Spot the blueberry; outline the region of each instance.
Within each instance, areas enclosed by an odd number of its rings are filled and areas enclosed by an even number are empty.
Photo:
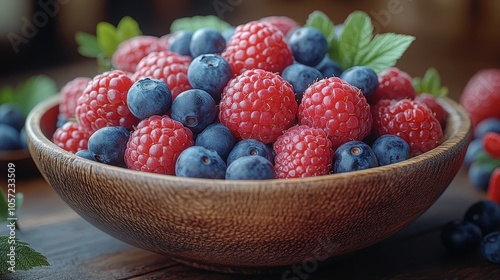
[[[216,107],[216,103],[212,96],[204,90],[196,89],[190,89],[179,94],[172,103],[171,114],[172,119],[177,120],[192,131],[194,135],[198,134],[214,121],[217,113]]]
[[[193,33],[189,31],[180,30],[182,31],[177,31],[172,34],[169,39],[168,48],[171,51],[180,54],[180,55],[191,56],[190,49],[190,44],[192,37]]]
[[[386,165],[403,161],[410,157],[410,149],[408,143],[401,138],[395,135],[387,134],[383,135],[376,139],[372,145],[372,148],[377,158],[379,165]]]
[[[317,28],[311,27],[302,27],[295,30],[291,35],[288,41],[290,47],[292,51],[294,57],[297,62],[310,66],[315,66],[321,62],[326,54],[328,49],[328,44],[326,39],[324,35]]]
[[[300,103],[302,99],[304,91],[312,84],[317,81],[323,78],[323,76],[320,71],[312,67],[308,66],[299,63],[295,63],[288,66],[283,70],[282,75],[283,79],[289,82],[293,87],[297,102]]]
[[[359,170],[366,169],[378,166],[377,158],[371,147],[365,143],[361,141],[350,141],[345,143],[338,147],[334,153],[333,170],[334,173],[339,173]]]
[[[221,33],[216,30],[212,28],[200,28],[193,33],[190,43],[190,52],[192,57],[196,57],[203,54],[217,54],[222,52],[226,46],[226,42],[224,38]]]
[[[223,36],[226,42],[226,45],[234,34],[235,30],[235,28],[233,27],[225,29],[222,33],[222,37]]]
[[[500,133],[500,118],[492,117],[490,117],[485,119],[478,123],[474,130],[474,136],[477,140],[478,139],[482,138],[487,132],[496,132]]]
[[[484,258],[488,261],[496,264],[500,264],[500,232],[491,232],[484,237],[481,243],[481,251]]]
[[[340,65],[335,61],[328,56],[330,55],[325,55],[325,56],[321,62],[317,65],[314,67],[317,69],[321,72],[324,78],[329,78],[333,76],[336,77],[340,77],[343,71]]]
[[[88,150],[93,153],[96,161],[107,164],[118,166],[122,166],[124,163],[124,155],[126,147],[130,134],[126,128],[119,126],[109,126],[98,129],[91,135],[88,141]]]
[[[195,146],[200,146],[216,151],[222,159],[226,160],[229,154],[234,146],[236,141],[234,136],[228,127],[220,123],[213,123],[207,127],[196,137],[195,142]]]
[[[490,162],[486,161],[486,162],[475,161],[469,166],[468,171],[468,177],[470,181],[474,186],[480,190],[486,191],[488,188],[490,178],[492,173],[496,166]]]
[[[0,124],[0,150],[16,150],[21,148],[21,147],[19,139],[19,133],[16,128],[13,127],[9,125],[4,124]]]
[[[449,222],[441,229],[440,236],[442,245],[448,250],[455,253],[463,253],[468,252],[480,245],[482,238],[482,233],[480,228],[476,225],[468,221],[458,220],[454,220]]]
[[[215,54],[206,54],[204,55],[198,56],[193,60],[189,66],[187,74],[190,85],[194,88],[203,90],[209,93],[218,104],[221,98],[221,94],[224,88],[233,75],[232,69],[227,61],[222,56]]]
[[[471,141],[468,146],[467,149],[464,160],[464,164],[469,167],[475,160],[479,153],[484,152],[482,140],[478,138]]]
[[[88,150],[80,150],[76,152],[75,155],[80,157],[94,161],[96,161],[95,155],[93,153]]]
[[[130,88],[127,95],[127,104],[130,111],[133,115],[142,120],[154,115],[164,115],[170,110],[172,103],[172,94],[164,81],[146,78],[136,81]]]
[[[28,145],[27,140],[25,127],[23,127],[19,133],[19,144],[21,149],[28,149]]]
[[[265,158],[260,156],[243,156],[233,161],[228,167],[226,173],[225,179],[230,180],[257,180],[274,179],[275,175],[273,166],[271,162]]]
[[[58,128],[62,127],[65,123],[69,121],[67,117],[62,114],[58,114],[57,118],[56,127],[57,128]]]
[[[14,128],[18,131],[20,131],[24,125],[25,119],[23,113],[20,108],[16,104],[12,103],[5,103],[0,105],[0,124],[5,124],[10,126]]]
[[[176,162],[175,169],[175,175],[182,177],[204,178],[211,179],[225,179],[226,165],[224,161],[217,152],[200,146],[192,146],[182,151]]]
[[[340,78],[352,85],[360,89],[365,97],[369,97],[374,94],[378,87],[378,76],[375,71],[371,68],[366,66],[354,66],[347,69],[341,74]]]
[[[274,158],[272,149],[271,149],[264,143],[254,139],[244,139],[237,142],[233,148],[228,156],[227,161],[228,166],[234,161],[239,158],[245,156],[261,156],[272,162]]]
[[[475,224],[480,227],[483,234],[487,234],[497,229],[500,225],[500,205],[492,201],[488,200],[482,200],[475,203],[468,208],[464,216],[464,220],[469,221]]]

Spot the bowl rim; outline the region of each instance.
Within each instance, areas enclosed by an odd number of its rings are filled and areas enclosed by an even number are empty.
[[[70,157],[73,165],[84,166],[89,164],[97,165],[104,170],[111,170],[117,177],[126,176],[148,177],[152,180],[164,180],[196,186],[216,186],[224,188],[238,186],[252,188],[265,184],[274,185],[289,185],[312,184],[322,181],[339,180],[345,180],[353,176],[372,176],[377,174],[390,173],[389,171],[400,170],[407,168],[413,165],[425,162],[446,152],[452,147],[463,141],[470,141],[472,124],[470,118],[466,112],[458,102],[448,97],[444,97],[437,100],[448,113],[446,128],[443,132],[443,142],[432,150],[398,163],[361,170],[342,173],[337,173],[311,177],[300,178],[258,180],[241,180],[207,179],[200,178],[180,177],[172,175],[158,174],[133,170],[92,161],[78,156],[59,147],[48,138],[43,132],[40,123],[43,116],[60,103],[61,95],[56,95],[39,103],[32,109],[27,118],[26,125],[26,134],[28,138],[28,146],[31,153],[34,145],[45,146],[55,153],[58,153],[65,157]]]

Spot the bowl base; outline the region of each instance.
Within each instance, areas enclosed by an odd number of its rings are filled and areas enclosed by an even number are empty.
[[[172,260],[181,264],[196,268],[215,272],[231,274],[252,275],[277,275],[282,274],[289,270],[293,267],[292,265],[288,266],[274,267],[241,267],[221,266],[196,262],[174,258],[170,257]]]

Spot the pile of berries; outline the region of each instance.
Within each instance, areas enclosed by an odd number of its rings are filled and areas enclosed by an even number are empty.
[[[4,103],[0,105],[0,151],[9,151],[27,149],[27,145],[24,127],[25,117],[21,109],[14,103]]]
[[[283,17],[271,17],[246,23],[224,33],[210,28],[200,28],[194,32],[180,31],[157,38],[142,35],[122,42],[113,56],[114,69],[100,74],[85,82],[71,81],[64,92],[61,107],[72,110],[65,119],[76,119],[60,125],[53,136],[53,141],[62,148],[92,160],[140,171],[188,177],[223,179],[262,179],[306,177],[359,170],[399,162],[431,150],[442,142],[446,113],[431,95],[421,97],[412,85],[412,76],[395,66],[378,73],[368,66],[359,65],[343,69],[329,57],[327,39],[320,30],[309,26],[299,26],[294,20]]]

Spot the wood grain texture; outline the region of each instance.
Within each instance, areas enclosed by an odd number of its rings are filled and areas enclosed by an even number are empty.
[[[448,186],[460,168],[470,136],[470,122],[463,110],[453,100],[445,99],[442,104],[450,114],[446,134],[447,139],[443,144],[429,152],[398,164],[361,171],[302,179],[254,181],[203,180],[143,173],[96,163],[76,157],[52,144],[47,137],[54,131],[58,99],[53,99],[39,105],[29,116],[27,131],[30,150],[34,160],[44,177],[67,204],[86,220],[105,232],[132,245],[165,255],[191,265],[211,269],[236,272],[252,272],[284,267],[310,260],[320,260],[349,253],[371,245],[387,238],[417,218],[432,205]]]

